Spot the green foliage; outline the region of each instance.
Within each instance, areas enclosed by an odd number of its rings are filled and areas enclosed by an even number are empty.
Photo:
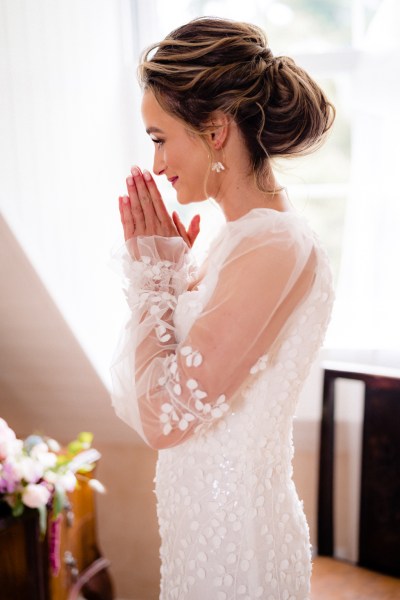
[[[15,500],[15,503],[13,507],[12,508],[12,514],[14,517],[18,517],[23,514],[24,508],[24,504],[23,504],[21,496],[17,496]]]
[[[75,456],[84,450],[89,449],[93,440],[93,434],[89,432],[80,432],[76,439],[72,441],[68,444],[67,448],[66,463],[70,460]]]
[[[65,490],[61,488],[62,487],[56,485],[55,488],[54,492],[53,507],[53,517],[55,520],[64,507],[66,502],[66,495]]]
[[[91,447],[90,446],[93,440],[94,435],[90,432],[80,432],[78,436],[77,440],[87,447]]]
[[[41,539],[44,539],[46,533],[47,527],[47,506],[43,505],[37,508],[37,509],[39,513],[39,521],[40,535]]]

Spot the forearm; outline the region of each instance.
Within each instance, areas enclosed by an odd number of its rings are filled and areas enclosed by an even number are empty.
[[[192,274],[195,268],[186,245],[181,238],[166,238],[154,236],[130,239],[113,257],[124,275],[124,291],[130,311],[129,321],[122,331],[121,339],[113,362],[112,371],[114,386],[113,400],[116,407],[120,405],[122,413],[131,413],[135,405],[136,415],[134,422],[140,416],[143,425],[142,415],[146,410],[145,403],[153,402],[152,411],[157,415],[156,395],[161,401],[158,386],[158,380],[162,373],[164,359],[175,352],[177,345],[174,330],[173,317],[180,294],[186,291]],[[119,415],[133,426],[131,416]]]

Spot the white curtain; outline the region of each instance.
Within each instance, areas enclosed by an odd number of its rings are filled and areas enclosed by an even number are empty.
[[[125,304],[114,275],[108,265],[110,248],[122,236],[118,208],[118,195],[125,191],[125,178],[141,149],[137,141],[140,124],[138,90],[135,76],[139,47],[136,3],[125,0],[0,0],[0,63],[1,67],[0,122],[0,160],[2,167],[0,182],[0,197],[5,218],[68,323],[101,377],[107,381],[109,377],[109,364]]]
[[[400,279],[399,272],[400,250],[400,188],[399,184],[400,162],[400,79],[399,75],[400,55],[400,3],[396,0],[384,0],[372,21],[363,45],[354,78],[352,133],[352,176],[351,195],[347,211],[341,271],[337,291],[337,300],[328,338],[327,346],[341,349],[341,357],[389,366],[400,367]]]

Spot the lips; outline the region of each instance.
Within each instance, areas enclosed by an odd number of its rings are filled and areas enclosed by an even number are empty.
[[[178,179],[177,175],[176,177],[169,178],[168,180],[173,186],[175,183]]]

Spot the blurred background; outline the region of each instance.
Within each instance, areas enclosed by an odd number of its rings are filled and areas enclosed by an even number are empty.
[[[0,118],[1,282],[1,349],[0,414],[21,437],[38,429],[64,442],[85,428],[95,434],[94,445],[103,452],[99,476],[110,490],[99,502],[99,532],[105,554],[111,558],[119,598],[131,600],[158,598],[158,537],[152,489],[156,454],[142,445],[134,432],[117,420],[111,408],[109,365],[127,311],[118,278],[109,265],[111,249],[123,244],[117,197],[125,192],[125,179],[132,165],[152,168],[152,146],[140,119],[141,93],[135,78],[140,51],[186,21],[205,14],[253,22],[265,29],[274,55],[290,55],[320,83],[337,109],[336,123],[324,146],[314,155],[275,163],[278,176],[298,210],[306,217],[326,247],[333,266],[337,300],[324,348],[302,394],[295,431],[296,458],[295,475],[315,540],[316,467],[321,399],[321,360],[330,359],[394,368],[400,366],[399,278],[397,274],[400,255],[400,194],[398,185],[400,121],[398,110],[400,103],[400,4],[394,0],[177,0],[173,3],[157,0],[0,0]],[[342,450],[344,475],[351,483],[358,468],[357,457],[363,396],[348,409],[348,389],[343,386],[338,417],[346,426]],[[195,252],[201,262],[210,241],[224,222],[217,205],[211,201],[201,205],[202,229]],[[158,182],[170,210],[177,210],[186,224],[199,209],[198,205],[179,207],[170,186]],[[339,553],[351,557],[356,531],[357,514],[339,535]],[[350,486],[339,500],[339,514],[347,514],[357,492]]]

